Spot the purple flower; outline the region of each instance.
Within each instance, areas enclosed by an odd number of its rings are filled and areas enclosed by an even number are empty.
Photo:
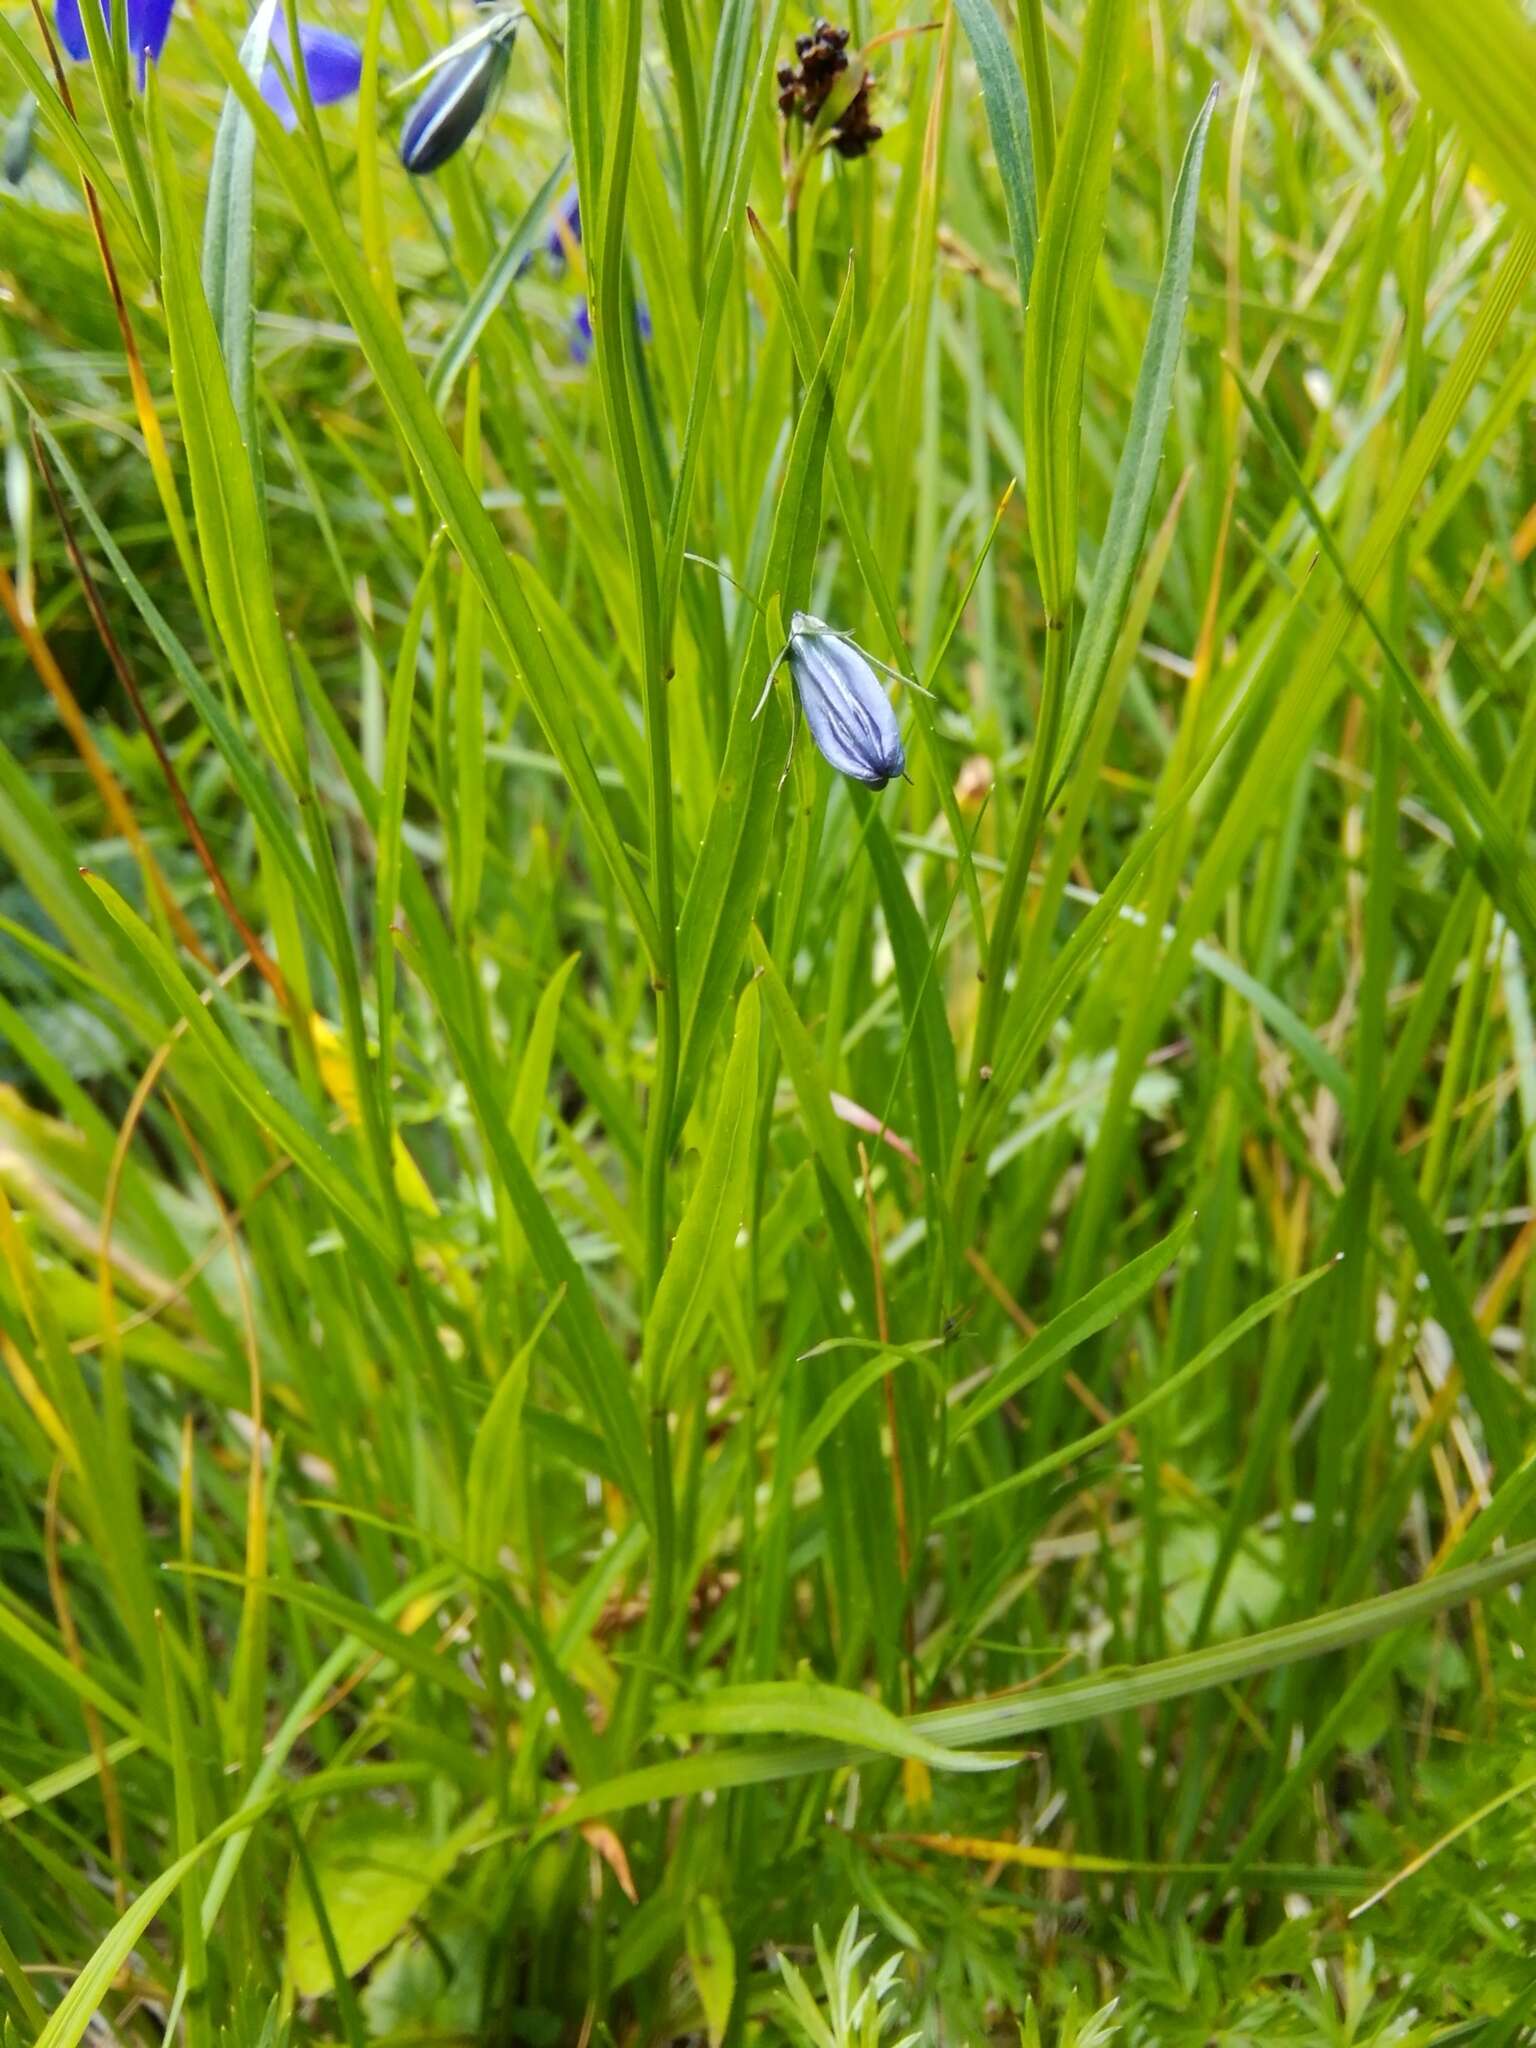
[[[572,360],[579,366],[583,366],[589,361],[593,346],[593,334],[588,303],[584,298],[579,304],[571,322],[569,343]],[[645,302],[637,300],[635,308],[636,329],[642,342],[650,342],[653,331],[652,322]]]
[[[345,98],[357,90],[361,76],[361,50],[349,37],[331,30],[299,24],[299,46],[314,101],[321,106]],[[172,22],[175,0],[126,0],[128,51],[136,58],[139,87],[144,85],[147,60],[158,61]],[[79,63],[89,60],[89,49],[78,0],[55,0],[55,16],[59,37],[70,57]],[[260,83],[263,97],[290,130],[298,120],[283,76],[276,63],[268,63]],[[99,0],[105,21],[110,29],[112,0]]]
[[[557,212],[555,224],[551,228],[546,240],[546,251],[555,264],[561,266],[565,263],[567,238],[577,246],[582,242],[579,193],[572,191]]]
[[[796,610],[791,616],[789,640],[769,676],[769,686],[781,661],[788,664],[813,741],[830,765],[845,777],[878,791],[906,771],[905,755],[895,713],[868,656],[849,639],[814,616]]]
[[[581,226],[579,194],[573,189],[561,203],[555,215],[556,224],[551,227],[544,244],[544,250],[550,259],[552,267],[558,269],[564,266],[566,244],[562,231],[562,225],[572,241],[579,244],[581,240]],[[516,276],[520,279],[532,269],[537,252],[530,250],[517,265]]]
[[[328,105],[349,97],[359,89],[363,56],[358,45],[347,36],[336,31],[300,23],[298,31],[300,54],[312,99],[316,105]],[[288,130],[294,130],[299,119],[285,79],[276,62],[267,63],[261,79],[261,94]]]
[[[174,0],[127,0],[126,15],[128,49],[137,60],[138,83],[143,88],[147,59],[158,59],[170,27]],[[79,63],[88,60],[89,50],[78,0],[56,0],[55,19],[60,39],[71,58]],[[103,16],[110,30],[112,0],[100,0]]]

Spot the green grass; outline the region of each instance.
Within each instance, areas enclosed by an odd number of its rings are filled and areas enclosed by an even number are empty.
[[[93,63],[56,71],[32,13],[0,16],[4,114],[36,135],[0,185],[0,420],[8,510],[0,742],[0,2039],[30,2043],[816,2043],[1519,2042],[1536,2029],[1532,1631],[1536,1160],[1534,459],[1535,41],[1513,0],[1452,20],[1423,0],[1247,7],[1154,0],[856,11],[882,137],[851,160],[778,113],[775,71],[808,23],[752,0],[571,0],[522,24],[501,103],[439,175],[411,181],[394,158],[402,82],[469,17],[375,0],[361,95],[282,130],[252,84],[277,15],[185,4],[144,94],[88,3]],[[793,610],[812,611],[931,693],[895,686],[911,776],[877,794],[832,776],[795,717],[788,667],[752,716]],[[574,188],[582,237],[557,260],[545,240]]]

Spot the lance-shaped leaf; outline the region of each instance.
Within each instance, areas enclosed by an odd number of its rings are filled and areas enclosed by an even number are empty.
[[[1213,85],[1190,134],[1172,205],[1168,241],[1106,526],[1067,683],[1062,732],[1055,766],[1058,788],[1063,783],[1092,718],[1125,619],[1161,459],[1188,299],[1201,171],[1207,133],[1218,93]]]
[[[967,1773],[1008,1769],[1017,1759],[1008,1753],[978,1753],[936,1743],[871,1697],[844,1687],[802,1679],[724,1687],[704,1697],[682,1701],[664,1709],[657,1719],[658,1733],[808,1737],[919,1762],[937,1770]]]
[[[647,1322],[645,1341],[646,1384],[653,1404],[663,1402],[676,1369],[696,1337],[720,1283],[745,1206],[752,1123],[757,1085],[760,1003],[756,982],[748,984],[739,1002],[734,1036],[699,1175],[665,1266]]]
[[[1122,73],[1132,11],[1130,0],[1093,0],[1083,30],[1080,68],[1041,227],[1024,346],[1024,412],[1025,488],[1037,570],[1048,615],[1060,625],[1070,607],[1075,578],[1081,398],[1087,341],[1093,313],[1093,276],[1103,239]]]
[[[1019,68],[1006,34],[990,0],[957,0],[957,11],[971,45],[1002,188],[1021,301],[1026,307],[1029,302],[1037,239],[1037,203],[1028,102]]]

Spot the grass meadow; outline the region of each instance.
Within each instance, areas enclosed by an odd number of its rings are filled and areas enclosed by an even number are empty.
[[[1536,1266],[1536,438],[1536,37],[1515,0],[862,0],[824,24],[768,0],[532,0],[519,18],[456,0],[290,0],[8,4],[0,18],[0,422],[6,510],[0,651],[0,2040],[21,2046],[529,2048],[1511,2044],[1536,2038]]]

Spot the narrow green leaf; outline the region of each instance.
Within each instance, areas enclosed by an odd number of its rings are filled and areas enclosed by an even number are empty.
[[[942,983],[931,970],[934,942],[929,939],[882,820],[874,814],[864,840],[875,875],[894,958],[902,1005],[910,1033],[913,1106],[918,1119],[918,1142],[927,1173],[941,1176],[946,1171],[958,1121],[958,1085],[955,1049],[941,994]]]
[[[248,1037],[239,1050],[219,1027],[167,948],[104,880],[88,874],[84,881],[132,943],[222,1080],[260,1127],[271,1134],[331,1204],[339,1217],[348,1221],[386,1258],[395,1250],[392,1235],[366,1193],[368,1177],[319,1122],[284,1070],[271,1061],[259,1072],[247,1062],[253,1043]]]
[[[571,153],[563,152],[506,238],[440,345],[427,377],[427,391],[434,405],[441,411],[488,325],[494,320],[525,258],[536,248],[552,199],[567,174]]]
[[[1119,1715],[1260,1675],[1296,1662],[1346,1649],[1474,1600],[1536,1571],[1535,1540],[1461,1570],[1434,1575],[1405,1588],[1271,1630],[1138,1667],[1107,1671],[1030,1693],[925,1713],[897,1726],[941,1747],[1017,1737]],[[581,1793],[539,1829],[546,1836],[597,1817],[648,1803],[737,1786],[771,1783],[867,1761],[874,1752],[841,1738],[773,1743],[695,1755],[631,1771]]]
[[[197,23],[218,69],[243,102],[292,201],[307,224],[315,248],[351,322],[384,399],[416,461],[457,548],[479,584],[494,623],[550,747],[560,761],[592,841],[623,896],[649,952],[656,952],[656,922],[635,866],[623,844],[560,679],[522,591],[515,563],[470,482],[399,329],[371,282],[333,206],[315,193],[313,172],[303,147],[286,132],[241,70],[227,39],[200,14]]]
[[[954,1420],[951,1437],[957,1441],[1074,1348],[1108,1326],[1148,1292],[1175,1259],[1187,1241],[1197,1219],[1192,1211],[1164,1238],[1098,1284],[1083,1297],[1043,1326],[1022,1350],[1000,1366]]]
[[[185,1880],[189,1868],[216,1847],[246,1833],[263,1817],[288,1807],[356,1793],[365,1798],[379,1790],[422,1776],[422,1765],[405,1763],[342,1766],[321,1770],[245,1806],[206,1835],[195,1848],[171,1862],[131,1903],[73,1980],[37,2041],[34,2048],[78,2048],[117,1976],[152,1923]]]
[[[1459,20],[1437,0],[1369,0],[1369,5],[1391,31],[1402,50],[1416,85],[1429,101],[1459,124],[1477,162],[1486,168],[1506,202],[1524,215],[1527,225],[1536,228],[1536,139],[1530,112],[1536,101],[1536,32],[1513,0],[1479,0],[1474,19]]]
[[[256,131],[234,94],[227,92],[215,139],[206,206],[202,255],[202,285],[216,324],[235,408],[248,449],[256,460],[256,438],[254,400],[252,277],[253,197]],[[240,60],[249,78],[261,81],[280,0],[262,0],[241,45]]]
[[[374,937],[379,1071],[391,1073],[391,1048],[394,1026],[394,925],[400,898],[404,814],[417,665],[426,610],[433,594],[436,563],[447,534],[440,531],[429,548],[403,629],[388,704],[383,769],[376,825],[377,843],[375,879]]]
[[[62,479],[120,585],[134,605],[227,766],[242,805],[251,813],[264,848],[275,855],[311,930],[325,930],[316,878],[266,768],[245,736],[137,576],[59,441],[47,426],[37,421],[51,464]]]
[[[458,594],[453,656],[453,748],[456,800],[453,819],[454,860],[451,921],[463,942],[478,908],[486,855],[485,696],[483,674],[483,598],[472,577],[465,576]],[[481,438],[480,379],[478,364],[471,364],[467,380],[463,423],[464,465],[467,482],[478,497],[483,491],[484,462]]]
[[[898,1365],[912,1361],[912,1354],[881,1347],[839,1383],[815,1416],[806,1426],[794,1445],[793,1466],[797,1472],[806,1469],[842,1419],[865,1393],[882,1382]],[[830,1347],[821,1345],[806,1356],[814,1356]]]
[[[703,1892],[689,1902],[685,1917],[685,1940],[689,1969],[703,2009],[710,2048],[721,2048],[730,2019],[736,1984],[736,1957],[730,1930],[714,1898]]]
[[[1133,12],[1131,0],[1092,0],[1082,29],[1080,67],[1042,220],[1025,333],[1023,381],[1025,480],[1031,535],[1050,631],[1064,631],[1075,584],[1080,424],[1085,357],[1094,304],[1093,277],[1103,239],[1122,74]]]
[[[849,1288],[866,1321],[872,1323],[872,1285],[867,1242],[855,1203],[846,1137],[833,1112],[830,1088],[822,1061],[765,942],[754,926],[750,941],[783,1065],[794,1086],[804,1128],[814,1158],[825,1217]]]
[[[1031,1463],[1023,1469],[935,1517],[936,1525],[956,1520],[1003,1495],[1033,1483],[1107,1445],[1202,1374],[1248,1332],[1317,1281],[1338,1269],[1337,1259],[1275,1289],[1243,1311],[1193,1357],[1126,1410],[1097,1429]]]
[[[474,1438],[467,1475],[464,1518],[466,1559],[474,1571],[488,1574],[496,1564],[520,1470],[522,1422],[532,1364],[539,1340],[562,1302],[558,1293],[549,1303],[499,1382]]]
[[[1010,1768],[1017,1760],[1008,1754],[979,1754],[933,1742],[920,1733],[911,1720],[904,1720],[867,1695],[809,1679],[726,1686],[706,1695],[673,1704],[657,1715],[658,1734],[806,1736],[838,1745],[851,1752],[864,1751],[910,1759],[938,1770],[973,1774]]]
[[[1536,958],[1536,883],[1515,835],[1480,775],[1446,727],[1444,711],[1425,691],[1391,641],[1364,595],[1353,588],[1348,562],[1275,421],[1270,408],[1240,373],[1234,372],[1243,401],[1345,589],[1349,593],[1415,714],[1428,760],[1419,762],[1450,801],[1445,808],[1463,854],[1520,934],[1523,945]]]
[[[467,1031],[455,997],[455,981],[446,957],[447,940],[423,886],[411,913],[421,947],[422,981],[431,991],[491,1157],[546,1284],[561,1297],[556,1319],[564,1337],[569,1376],[602,1433],[624,1489],[641,1512],[649,1511],[648,1461],[632,1377],[594,1303],[591,1288],[507,1128],[504,1099]]]
[[[563,995],[581,955],[573,952],[560,964],[542,992],[525,1039],[513,1092],[509,1121],[512,1135],[524,1159],[532,1165],[539,1123],[545,1109],[551,1063]]]
[[[153,250],[120,192],[83,130],[62,101],[54,83],[43,70],[10,20],[0,13],[0,50],[26,89],[31,94],[50,133],[100,200],[105,216],[123,237],[146,276],[153,276],[157,268]]]
[[[697,1180],[670,1250],[646,1325],[644,1361],[648,1394],[653,1407],[666,1403],[674,1375],[698,1333],[726,1269],[730,1251],[745,1210],[747,1174],[757,1091],[760,1001],[756,984],[750,982],[739,1000],[734,1036],[719,1096],[709,1118],[709,1134]]]
[[[1172,204],[1164,263],[1153,305],[1138,380],[1104,534],[1066,684],[1061,735],[1053,765],[1058,789],[1063,784],[1091,721],[1126,616],[1162,454],[1189,293],[1203,155],[1218,88],[1213,86],[1191,131]]]
[[[1021,301],[1026,308],[1030,303],[1037,235],[1037,200],[1029,108],[1022,79],[1010,42],[990,0],[957,0],[957,11],[968,38],[980,81],[987,121],[1001,182]]]
[[[193,507],[210,606],[227,656],[264,741],[292,787],[302,789],[307,781],[307,752],[298,700],[279,623],[264,520],[252,465],[188,233],[182,172],[175,157],[152,67],[147,97],[161,236],[162,296],[170,339],[173,381],[192,485]]]
[[[181,1680],[167,1644],[163,1617],[157,1616],[160,1626],[162,1694],[166,1704],[175,1793],[176,1849],[187,1870],[181,1890],[181,1927],[188,1998],[186,2037],[189,2048],[204,2048],[212,2039],[211,2017],[206,2004],[207,1954],[203,1923],[204,1874],[195,1852],[198,1839],[196,1794],[192,1774],[194,1750],[187,1722]]]

